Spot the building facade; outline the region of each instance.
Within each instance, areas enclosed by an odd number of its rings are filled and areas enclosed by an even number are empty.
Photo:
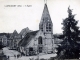
[[[14,31],[10,36],[9,41],[9,45],[10,49],[17,49],[19,41],[21,40],[21,38],[20,33],[19,35],[15,29]]]
[[[43,53],[53,53],[54,51],[54,43],[53,30],[53,23],[52,23],[50,15],[48,10],[47,3],[46,5],[45,3],[44,8],[41,19],[39,26],[39,30],[38,31],[34,31],[27,33],[24,37],[19,43],[20,44],[18,44],[20,48],[20,52],[26,55],[31,55],[36,54],[40,53],[38,54]]]

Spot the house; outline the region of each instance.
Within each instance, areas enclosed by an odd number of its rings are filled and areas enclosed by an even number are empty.
[[[30,32],[25,35],[23,39],[18,43],[20,44],[18,44],[20,48],[19,51],[24,54],[27,55],[31,55],[45,53],[43,54],[48,53],[53,53],[54,51],[54,43],[53,30],[53,23],[52,23],[50,15],[48,9],[46,2],[44,5],[44,8],[41,19],[39,26],[39,30]]]
[[[7,37],[4,35],[2,38],[2,42],[3,46],[7,46]]]
[[[14,30],[14,31],[10,36],[9,41],[9,45],[10,49],[16,49],[18,46],[19,41],[21,40],[21,36],[18,34],[16,30]]]
[[[8,46],[8,39],[10,34],[8,33],[0,33],[0,41],[3,46]]]

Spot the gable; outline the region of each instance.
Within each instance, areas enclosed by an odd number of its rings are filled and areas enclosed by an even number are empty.
[[[37,37],[42,36],[44,38],[45,37],[43,32],[40,30],[39,30],[35,37],[35,38],[39,38]]]
[[[42,31],[39,30],[36,34],[31,40],[32,41],[28,42],[29,43],[25,46],[28,48],[28,47],[32,47],[36,44],[37,46],[38,42],[38,38],[41,37],[44,39],[45,37]]]
[[[38,31],[35,31],[27,33],[24,37],[19,43],[18,45],[20,46],[24,46],[27,45],[36,34]]]

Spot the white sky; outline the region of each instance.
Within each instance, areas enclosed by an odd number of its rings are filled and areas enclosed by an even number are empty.
[[[44,6],[44,0],[0,0],[0,33],[4,32],[8,33],[8,32],[10,33],[14,31],[15,30],[17,30],[19,32],[24,28],[29,27],[30,30],[34,30],[34,31],[39,29],[39,23],[41,19],[42,14]],[[75,17],[76,20],[79,20],[78,26],[80,26],[80,0],[47,0],[47,4],[48,8],[53,24],[53,31],[54,35],[56,33],[62,33],[62,28],[61,30],[62,26],[61,24],[63,20],[64,19],[66,18],[68,14],[67,13],[68,6],[70,5],[70,8],[73,9],[73,14],[77,14]],[[15,7],[9,7],[6,5],[15,5],[17,6]],[[16,7],[19,5],[23,6],[21,7]],[[30,7],[26,6],[25,8],[25,5],[30,5]]]

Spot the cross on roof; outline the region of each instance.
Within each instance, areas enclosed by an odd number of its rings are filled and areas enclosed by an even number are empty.
[[[44,0],[44,3],[47,4],[47,0]]]

